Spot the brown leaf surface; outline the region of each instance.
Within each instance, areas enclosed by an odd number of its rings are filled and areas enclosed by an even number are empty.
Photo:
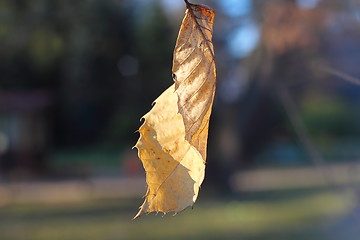
[[[199,130],[201,131],[202,124],[208,113],[208,109],[211,109],[215,93],[216,73],[212,35],[213,23],[215,14],[214,11],[202,6],[187,3],[187,10],[181,26],[174,52],[173,66],[172,71],[175,76],[175,83],[176,91],[179,97],[178,102],[179,112],[183,115],[186,132],[186,138],[190,143],[198,141],[194,136]]]
[[[138,150],[138,155],[142,162],[146,172],[147,191],[145,200],[135,218],[145,213],[156,212],[179,212],[189,206],[193,205],[197,198],[200,186],[204,178],[208,129],[215,90],[216,79],[213,46],[211,41],[214,12],[206,7],[191,4],[186,1],[187,9],[181,27],[174,52],[173,69],[175,83],[156,99],[154,107],[143,117],[145,121],[139,130],[140,137],[135,146]]]

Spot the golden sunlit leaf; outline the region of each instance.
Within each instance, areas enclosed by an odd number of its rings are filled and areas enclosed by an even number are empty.
[[[146,172],[147,191],[145,200],[135,218],[144,213],[157,212],[172,212],[176,213],[194,204],[197,198],[200,186],[204,178],[208,129],[212,106],[215,92],[216,74],[213,45],[211,41],[214,16],[214,11],[206,7],[186,2],[187,8],[177,40],[174,52],[173,69],[173,76],[175,83],[156,99],[154,107],[143,117],[145,121],[139,130],[140,137],[135,146],[138,150],[138,155],[142,162]]]

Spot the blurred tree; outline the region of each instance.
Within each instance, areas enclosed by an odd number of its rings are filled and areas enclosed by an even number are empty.
[[[219,79],[217,101],[213,117],[215,128],[218,138],[214,138],[208,151],[214,151],[208,155],[217,159],[214,169],[209,163],[210,173],[219,176],[218,182],[222,182],[221,187],[226,186],[231,189],[230,177],[236,169],[245,169],[256,164],[260,153],[278,144],[283,146],[296,143],[298,139],[290,123],[282,101],[279,97],[279,89],[284,87],[290,91],[294,101],[304,108],[305,120],[310,129],[311,137],[318,139],[329,138],[329,133],[332,137],[353,136],[358,136],[359,125],[347,118],[356,119],[349,108],[341,110],[326,105],[336,102],[345,107],[345,95],[339,91],[341,83],[328,82],[329,77],[316,66],[329,64],[332,60],[329,55],[330,50],[328,44],[333,35],[329,33],[328,22],[333,16],[334,12],[348,12],[343,8],[351,2],[331,1],[316,1],[312,6],[304,5],[304,1],[287,0],[267,1],[254,0],[247,15],[235,14],[220,15],[220,19],[214,29],[220,33],[214,37],[219,46],[216,50],[218,60]],[[260,40],[255,50],[237,60],[233,58],[231,51],[236,47],[236,43],[232,43],[232,48],[224,48],[231,33],[236,27],[251,21],[252,18],[260,27]],[[326,128],[327,134],[319,136],[325,132],[315,124],[319,121],[326,121],[328,124],[322,124],[322,129]],[[332,100],[315,105],[314,97]],[[286,155],[285,160],[290,156],[284,146],[282,151],[277,153]],[[242,35],[245,39],[254,35]],[[288,158],[288,164],[295,162]],[[316,108],[317,114],[310,108]],[[294,158],[300,154],[292,154]],[[238,45],[244,43],[238,40]],[[332,120],[324,118],[325,115]],[[332,112],[327,111],[330,107]],[[350,127],[353,131],[349,132]]]
[[[123,1],[117,2],[110,0],[99,1],[89,0],[78,2],[57,0],[51,1],[38,0],[30,1],[0,0],[0,69],[2,76],[0,82],[0,90],[5,91],[21,90],[27,92],[38,90],[48,90],[52,104],[45,118],[51,127],[48,141],[53,143],[55,148],[71,147],[76,148],[102,144],[118,148],[120,144],[132,145],[138,136],[132,133],[140,124],[135,120],[148,109],[158,93],[171,84],[171,68],[172,48],[175,43],[176,31],[168,23],[159,1],[149,4],[146,13],[136,10],[145,6],[133,1]]]

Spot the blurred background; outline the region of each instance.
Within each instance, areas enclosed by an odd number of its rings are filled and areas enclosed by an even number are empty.
[[[151,107],[153,100],[172,84],[171,71],[173,49],[185,8],[182,0],[88,0],[78,1],[56,0],[0,0],[0,236],[1,240],[140,239],[242,239],[247,240],[296,239],[353,240],[358,238],[360,230],[360,2],[356,0],[200,0],[196,2],[209,5],[217,12],[214,28],[214,41],[218,74],[217,91],[210,128],[206,177],[194,210],[187,210],[175,217],[146,216],[131,222],[145,192],[145,175],[136,151],[131,149],[139,137],[135,131],[141,124],[139,120]]]

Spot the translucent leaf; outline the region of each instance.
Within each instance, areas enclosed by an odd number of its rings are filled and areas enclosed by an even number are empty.
[[[154,107],[144,117],[144,124],[139,128],[140,137],[135,146],[138,150],[138,154],[146,171],[146,180],[148,188],[145,200],[135,218],[144,213],[157,212],[179,212],[196,202],[200,186],[204,178],[208,129],[210,116],[215,92],[216,74],[212,38],[212,31],[214,12],[206,7],[186,2],[187,8],[180,30],[174,52],[173,69],[173,76],[175,83],[156,99]]]

